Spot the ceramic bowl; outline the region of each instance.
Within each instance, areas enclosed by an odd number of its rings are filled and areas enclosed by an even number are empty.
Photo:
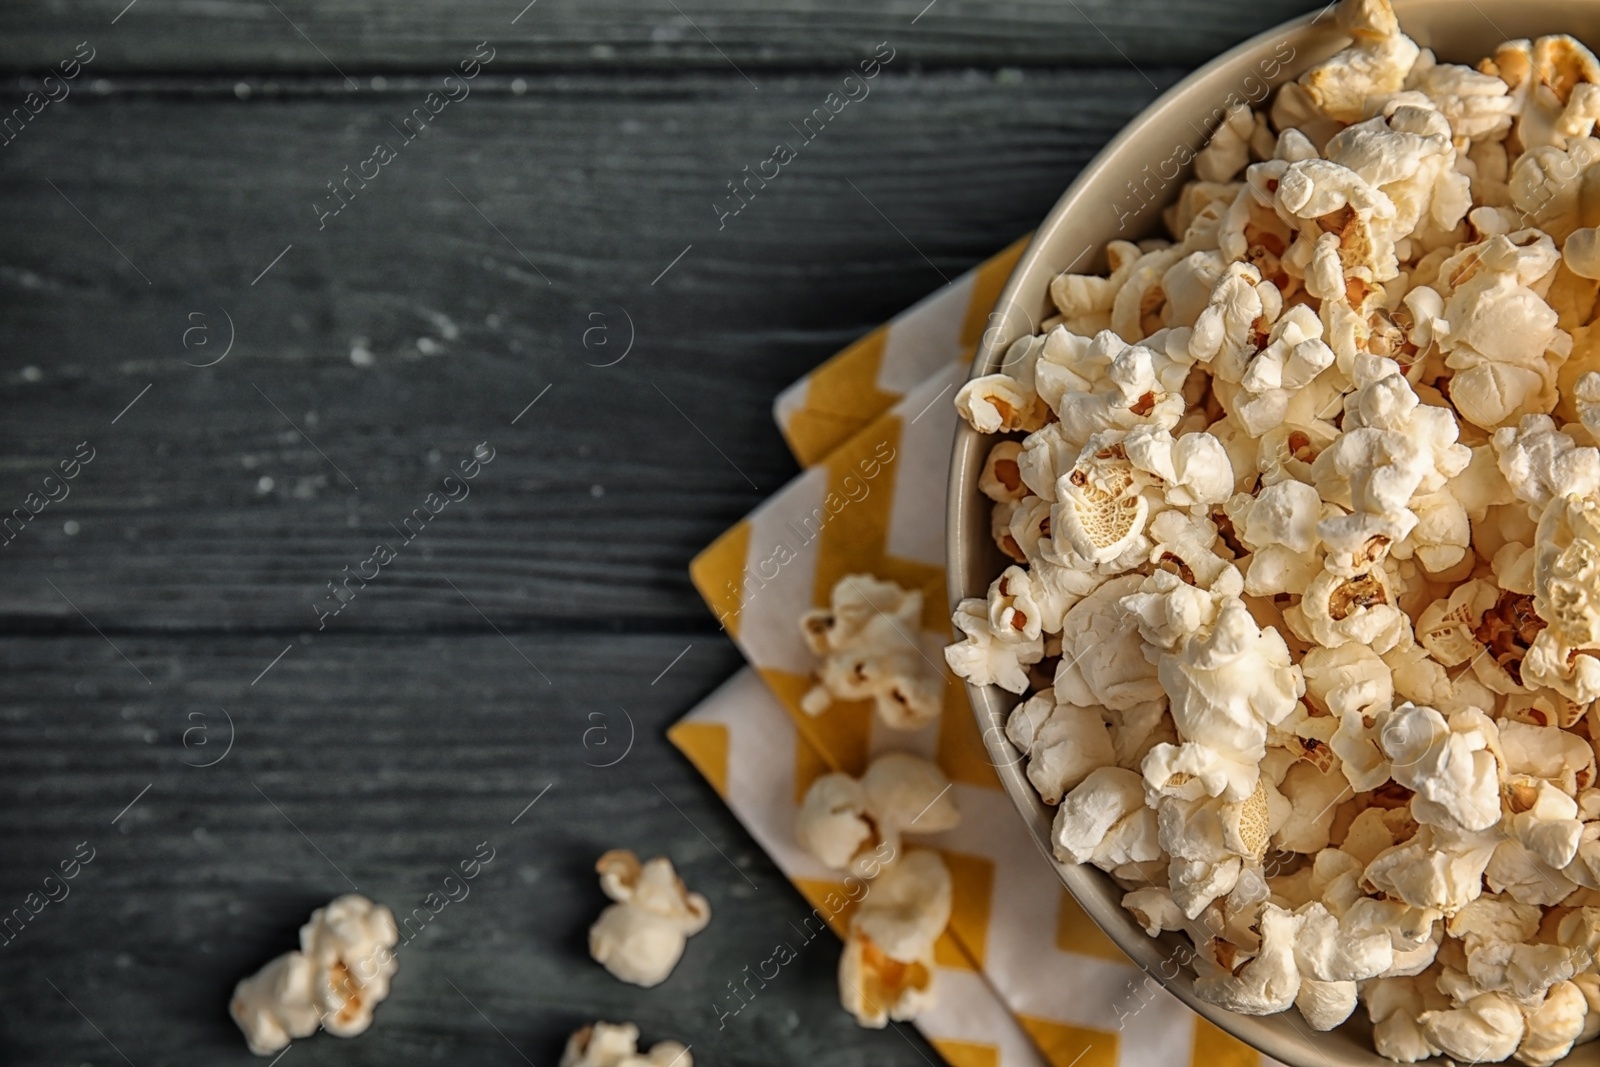
[[[1291,79],[1348,44],[1328,9],[1284,24],[1243,43],[1194,72],[1156,100],[1103,149],[1069,187],[1039,229],[1003,291],[973,365],[973,377],[994,372],[1008,343],[1031,332],[1050,314],[1048,282],[1061,271],[1105,272],[1104,247],[1111,239],[1140,239],[1160,233],[1160,212],[1191,174],[1176,163],[1201,147],[1231,100],[1261,101],[1267,88]],[[1097,868],[1055,863],[1048,842],[1054,809],[1043,804],[1025,777],[1022,756],[1004,737],[1004,718],[1018,698],[995,687],[967,687],[990,756],[1012,801],[1046,858],[1085,911],[1134,962],[1202,1016],[1249,1045],[1293,1067],[1382,1067],[1390,1062],[1375,1054],[1363,1008],[1332,1033],[1314,1032],[1296,1010],[1263,1017],[1240,1016],[1195,998],[1192,970],[1175,966],[1191,952],[1178,935],[1149,938],[1120,905],[1121,890]],[[1600,46],[1600,0],[1393,0],[1404,31],[1444,61],[1473,64],[1505,40],[1564,32]],[[1007,563],[989,538],[989,501],[978,491],[977,480],[990,441],[962,424],[954,444],[947,514],[948,584],[952,600],[982,595]],[[1600,1065],[1600,1042],[1577,1047],[1564,1064]]]

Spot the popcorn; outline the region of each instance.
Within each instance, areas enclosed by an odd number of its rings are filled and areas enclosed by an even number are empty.
[[[1015,707],[1006,721],[1006,736],[1028,757],[1027,776],[1046,804],[1057,804],[1065,793],[1080,783],[1094,769],[1117,762],[1111,736],[1099,712],[1070,704],[1057,704],[1053,692],[1043,692]]]
[[[1577,888],[1577,884],[1568,878],[1559,870],[1545,863],[1516,840],[1504,840],[1496,848],[1484,872],[1485,882],[1494,892],[1502,892],[1523,903],[1547,905],[1557,904]]]
[[[1355,39],[1351,46],[1308,71],[1298,79],[1314,106],[1330,117],[1342,122],[1352,122],[1361,118],[1364,104],[1368,98],[1398,91],[1421,52],[1418,46],[1402,34],[1390,6],[1380,0],[1343,0],[1335,10],[1340,27]]]
[[[1234,478],[1231,464],[1223,444],[1208,433],[1194,432],[1175,439],[1169,432],[1153,427],[1140,427],[1128,433],[1120,445],[1135,469],[1158,478],[1164,501],[1168,506],[1188,508],[1219,504],[1231,495]]]
[[[1295,706],[1305,687],[1299,670],[1291,664],[1287,648],[1277,630],[1258,628],[1242,601],[1229,597],[1221,606],[1208,632],[1188,638],[1178,650],[1159,655],[1158,677],[1171,702],[1172,715],[1183,744],[1207,749],[1226,761],[1232,761],[1249,771],[1264,757],[1267,727],[1282,721]],[[1231,800],[1243,800],[1253,785],[1254,773],[1238,775],[1220,791]]]
[[[1072,334],[1087,337],[1109,328],[1111,310],[1116,294],[1125,283],[1142,254],[1137,245],[1124,241],[1111,241],[1107,248],[1107,258],[1111,273],[1109,277],[1064,273],[1051,280],[1050,297],[1061,314],[1064,328]]]
[[[1404,702],[1387,719],[1379,742],[1390,761],[1393,779],[1415,792],[1410,809],[1418,822],[1458,831],[1481,831],[1497,824],[1501,813],[1495,750],[1498,746],[1498,731],[1493,721],[1475,708],[1453,714],[1448,721],[1437,710]]]
[[[1424,50],[1407,76],[1407,88],[1419,92],[1432,103],[1447,120],[1453,137],[1476,142],[1496,145],[1509,131],[1513,121],[1515,101],[1508,94],[1509,86],[1498,77],[1462,65],[1437,63],[1430,51]]]
[[[1304,590],[1300,604],[1285,611],[1284,618],[1291,630],[1304,639],[1328,647],[1336,647],[1353,642],[1362,644],[1382,654],[1402,644],[1410,638],[1409,622],[1397,605],[1397,596],[1386,568],[1378,564],[1359,574],[1345,576],[1326,569],[1318,573]]]
[[[1275,835],[1274,842],[1280,849],[1293,852],[1314,853],[1327,846],[1337,803],[1352,795],[1352,790],[1340,767],[1330,767],[1326,772],[1307,762],[1297,762],[1288,772],[1277,788],[1289,802],[1290,814],[1284,825]]]
[[[1254,118],[1248,106],[1241,103],[1228,110],[1222,123],[1218,125],[1207,144],[1195,157],[1195,174],[1201,181],[1228,182],[1235,179],[1249,161],[1249,139],[1253,132]]]
[[[801,631],[813,653],[824,660],[817,673],[818,683],[802,698],[802,708],[813,716],[822,713],[835,700],[873,699],[880,720],[894,730],[915,730],[934,720],[941,710],[944,682],[920,648],[922,593],[863,573],[842,577],[831,590],[831,608],[808,611],[801,618]]]
[[[950,919],[953,891],[949,870],[938,853],[914,849],[884,871],[853,915],[838,971],[841,1002],[862,1027],[884,1028],[890,1019],[908,1022],[933,1003],[936,998],[934,945]]]
[[[1508,775],[1501,785],[1510,814],[1506,827],[1508,835],[1544,864],[1558,869],[1566,866],[1576,857],[1583,826],[1577,817],[1578,809],[1575,801],[1546,780],[1526,775]]]
[[[1352,915],[1352,921],[1346,923],[1333,914],[1319,901],[1314,901],[1297,911],[1304,920],[1295,947],[1296,964],[1302,976],[1326,983],[1362,981],[1384,974],[1394,963],[1394,945],[1390,932],[1381,926],[1362,928],[1359,917]],[[1381,902],[1362,897],[1360,902],[1376,905]]]
[[[1423,1012],[1418,1021],[1426,1040],[1443,1054],[1467,1062],[1493,1062],[1506,1059],[1519,1047],[1526,1029],[1522,1014],[1514,1000],[1500,993],[1483,993],[1458,1008]]]
[[[936,833],[955,828],[961,817],[951,792],[951,783],[936,764],[908,753],[892,752],[876,757],[860,780],[839,772],[818,777],[810,786],[796,814],[796,839],[828,868],[846,869],[866,880],[876,876],[886,846],[891,857],[900,854],[902,833]]]
[[[1138,773],[1115,767],[1101,767],[1092,772],[1063,798],[1057,810],[1052,831],[1053,851],[1060,862],[1091,863],[1105,870],[1129,863],[1146,862],[1160,858],[1156,812],[1145,806],[1143,781]]]
[[[1564,981],[1551,987],[1545,995],[1543,1002],[1532,1010],[1525,1012],[1525,1035],[1515,1054],[1518,1061],[1533,1067],[1548,1067],[1564,1057],[1583,1033],[1589,1008],[1584,992],[1574,982]]]
[[[250,1053],[263,1056],[271,1055],[288,1046],[293,1038],[308,1036],[316,1031],[321,1016],[313,1001],[313,965],[302,953],[292,952],[273,959],[254,975],[237,983],[230,1005],[230,1013],[245,1035]]]
[[[1558,328],[1556,312],[1530,287],[1525,276],[1526,256],[1520,255],[1508,236],[1491,237],[1476,254],[1478,261],[1469,279],[1457,286],[1446,302],[1445,317],[1452,329],[1441,343],[1445,365],[1455,372],[1451,379],[1450,398],[1464,420],[1490,431],[1522,416],[1547,412],[1554,404],[1555,368],[1571,349],[1571,336]],[[1540,239],[1551,270],[1555,265],[1555,253],[1547,236]]]
[[[1023,483],[1019,466],[1022,445],[1014,441],[1000,441],[990,451],[979,478],[979,487],[984,494],[997,503],[1019,501],[1028,495],[1028,487]]]
[[[1226,584],[1230,589],[1236,580],[1229,572],[1237,571],[1231,560],[1219,552],[1219,530],[1217,524],[1208,518],[1176,510],[1162,511],[1150,524],[1149,533],[1154,544],[1150,554],[1150,562],[1161,572],[1175,574],[1186,583],[1216,592]]]
[[[1334,982],[1324,982],[1302,976],[1294,1004],[1313,1029],[1320,1031],[1332,1030],[1351,1016],[1357,1004],[1357,985],[1354,981]]]
[[[1250,263],[1231,263],[1213,291],[1207,308],[1198,316],[1192,331],[1189,350],[1196,360],[1210,365],[1211,372],[1224,381],[1237,382],[1242,378],[1250,356],[1255,352],[1257,335],[1276,320],[1282,308],[1282,296],[1274,283],[1263,279],[1261,271]]]
[[[1166,296],[1162,284],[1165,273],[1184,253],[1176,247],[1165,247],[1148,251],[1138,260],[1113,300],[1110,325],[1118,336],[1129,342],[1136,342],[1161,329]]]
[[[986,602],[975,597],[961,600],[952,619],[953,625],[966,636],[964,641],[945,647],[945,660],[956,674],[974,685],[998,685],[1011,693],[1022,693],[1030,686],[1025,666],[1041,661],[1043,657],[1043,640],[1037,636],[1029,641],[1007,640],[992,628]]]
[[[1306,305],[1297,305],[1286,312],[1272,327],[1265,346],[1249,362],[1239,382],[1243,393],[1234,400],[1232,409],[1247,432],[1256,437],[1284,421],[1295,398],[1335,361],[1335,354],[1323,339],[1323,324]]]
[[[1395,101],[1380,115],[1347,127],[1330,139],[1325,148],[1325,158],[1350,169],[1391,200],[1396,210],[1393,226],[1400,234],[1447,235],[1454,231],[1471,206],[1470,185],[1466,176],[1455,169],[1456,154],[1449,120],[1428,102],[1419,107]]]
[[[1161,797],[1157,803],[1158,844],[1171,857],[1167,879],[1174,902],[1188,919],[1196,918],[1215,900],[1235,891],[1244,870],[1259,868],[1273,834],[1282,827],[1288,805],[1265,780],[1259,777],[1252,793],[1240,803],[1202,795],[1194,798],[1172,795]]]
[[[1536,519],[1557,496],[1593,495],[1600,491],[1600,450],[1590,447],[1579,447],[1571,437],[1558,430],[1548,415],[1531,415],[1523,418],[1516,427],[1504,427],[1494,432],[1493,443],[1498,467],[1515,496],[1529,505],[1529,513]]]
[[[1195,995],[1205,1001],[1242,1014],[1263,1015],[1284,1010],[1294,1003],[1300,988],[1301,978],[1295,963],[1295,946],[1304,918],[1267,903],[1263,905],[1259,922],[1261,933],[1261,951],[1235,975],[1219,967],[1203,965],[1194,985]]]
[[[1332,648],[1319,646],[1308,651],[1301,662],[1307,699],[1336,718],[1339,724],[1328,743],[1340,760],[1340,769],[1353,790],[1365,791],[1375,789],[1389,780],[1390,767],[1379,740],[1395,693],[1390,667],[1374,652],[1362,644],[1349,643]]]
[[[1525,943],[1537,935],[1542,913],[1537,906],[1486,894],[1464,908],[1446,924],[1452,936],[1459,938],[1465,968],[1447,966],[1440,978],[1440,988],[1459,1003],[1486,992],[1505,992],[1523,1004],[1541,997],[1554,984],[1568,979],[1574,971],[1571,949],[1561,945]]]
[[[1411,977],[1376,978],[1361,990],[1373,1028],[1374,1044],[1379,1054],[1397,1062],[1417,1062],[1439,1054],[1441,1050],[1429,1041],[1419,1021],[1421,1015],[1428,1010],[1446,1007],[1450,1001],[1437,992],[1431,980]]]
[[[809,787],[796,814],[796,837],[800,844],[827,867],[838,869],[850,868],[856,857],[865,851],[864,846],[873,845],[876,833],[875,820],[868,815],[866,793],[859,781],[849,775],[836,773],[820,776]]]
[[[606,908],[589,931],[589,954],[619,980],[648,988],[665,981],[683,954],[687,938],[703,930],[710,920],[710,908],[705,896],[688,891],[667,857],[657,857],[643,864],[631,850],[610,850],[595,863],[603,892],[615,902]]]
[[[1187,637],[1214,624],[1220,595],[1187,583],[1180,572],[1187,565],[1180,562],[1178,570],[1158,569],[1138,585],[1138,592],[1123,597],[1120,606],[1136,620],[1141,638],[1150,646],[1168,650],[1174,649]],[[1234,586],[1238,585],[1236,569],[1228,582]]]
[[[1121,710],[1163,698],[1164,694],[1155,664],[1144,656],[1137,618],[1122,605],[1125,598],[1139,590],[1143,579],[1136,574],[1108,580],[1066,613],[1062,629],[1062,657],[1054,678],[1054,693],[1058,703]]]
[[[990,585],[987,608],[990,631],[998,635],[1019,636],[1022,640],[1030,642],[1040,637],[1043,621],[1041,609],[1037,602],[1032,582],[1027,572],[1017,567],[1010,567]]]
[[[980,378],[958,402],[964,415],[1022,437],[995,443],[980,475],[996,543],[1015,564],[954,616],[966,639],[946,652],[963,677],[1020,695],[1006,725],[1041,799],[1056,806],[1051,845],[1059,861],[1096,864],[1128,891],[1122,903],[1149,934],[1181,933],[1193,942],[1197,995],[1240,1012],[1298,1010],[1315,1029],[1338,1027],[1364,1000],[1378,1052],[1391,1059],[1551,1064],[1600,1028],[1600,497],[1600,61],[1570,36],[1507,42],[1475,67],[1443,63],[1404,34],[1387,0],[1339,0],[1338,21],[1351,43],[1261,104],[1232,106],[1162,215],[1172,240],[1110,243],[1107,276],[1061,274],[1050,289],[1062,317],[1012,348],[1001,381]],[[841,855],[876,840],[846,820]],[[1034,666],[1061,652],[1048,693]]]
[[[958,390],[955,400],[958,413],[978,432],[989,433],[1037,430],[1043,426],[1049,414],[1049,408],[1034,389],[1035,366],[1044,344],[1040,338],[1022,337],[1008,347],[1002,362],[1005,373],[994,374],[969,381]]]
[[[1558,126],[1566,126],[1561,132],[1581,132],[1570,127],[1570,119],[1563,123],[1565,105],[1573,103],[1581,104],[1579,91],[1594,81],[1595,59],[1584,46],[1569,36],[1560,35],[1503,43],[1491,59],[1485,59],[1480,66],[1487,72],[1498,74],[1511,87],[1519,116],[1516,131],[1518,141],[1527,148],[1557,143]]]
[[[1507,719],[1499,722],[1499,740],[1507,774],[1535,776],[1551,783],[1568,796],[1576,798],[1595,781],[1595,754],[1579,735],[1553,726],[1539,726]],[[1600,811],[1584,815],[1587,820],[1600,816]]]
[[[1278,182],[1272,201],[1278,214],[1297,228],[1301,237],[1290,251],[1290,264],[1304,269],[1324,234],[1330,239],[1323,246],[1334,250],[1341,271],[1363,283],[1363,293],[1372,285],[1394,278],[1399,273],[1395,239],[1398,229],[1394,223],[1397,208],[1389,198],[1353,170],[1326,159],[1314,158],[1288,164],[1277,177],[1265,180]],[[1270,163],[1258,165],[1262,179],[1279,168]]]
[[[614,1024],[597,1022],[577,1031],[571,1035],[561,1057],[560,1067],[693,1067],[693,1058],[686,1047],[675,1041],[662,1041],[651,1047],[648,1052],[640,1052],[637,1047],[639,1031],[633,1023]]]
[[[255,974],[238,982],[230,1004],[230,1014],[245,1034],[249,1050],[257,1056],[272,1055],[287,1047],[293,1038],[309,1036],[320,1027],[339,1037],[356,1037],[371,1025],[374,1007],[388,996],[390,981],[399,964],[392,950],[399,938],[392,911],[356,894],[347,894],[316,910],[300,931],[300,949],[274,959]]]
[[[1533,610],[1544,625],[1534,636],[1523,664],[1530,683],[1552,688],[1583,704],[1600,698],[1600,659],[1592,653],[1600,649],[1600,506],[1591,498],[1569,493],[1546,504],[1539,526],[1534,556],[1534,589]]]
[[[1186,406],[1182,392],[1193,358],[1186,350],[1171,355],[1164,347],[1129,344],[1108,329],[1091,337],[1076,336],[1059,326],[1046,337],[1036,373],[1040,394],[1060,420],[1050,432],[1064,445],[1082,448],[1093,435],[1108,430],[1129,430],[1147,424],[1169,429],[1176,425]],[[1042,496],[1052,497],[1043,487],[1034,489]]]
[[[1105,434],[1096,434],[1084,447],[1071,467],[1056,482],[1057,502],[1051,512],[1055,553],[1069,560],[1081,559],[1092,564],[1110,563],[1139,548],[1152,503],[1143,493],[1155,480],[1134,466],[1121,443],[1113,441]]]
[[[1584,137],[1569,145],[1535,144],[1512,165],[1508,183],[1513,205],[1534,225],[1556,243],[1564,243],[1577,228],[1594,223],[1585,221],[1582,200],[1582,183],[1577,179],[1587,167],[1600,158],[1600,142]]]
[[[1361,877],[1364,885],[1413,907],[1433,909],[1450,916],[1481,894],[1484,873],[1494,855],[1500,837],[1492,832],[1464,833],[1424,823],[1413,837],[1382,852],[1369,863]]]

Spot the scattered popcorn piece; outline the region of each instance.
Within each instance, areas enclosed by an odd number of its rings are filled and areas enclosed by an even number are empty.
[[[884,871],[852,917],[838,972],[842,1004],[863,1027],[884,1028],[889,1020],[910,1021],[936,1000],[934,946],[951,917],[953,887],[948,868],[938,853],[914,849]]]
[[[900,853],[902,833],[936,833],[951,829],[961,821],[949,780],[936,764],[908,753],[892,752],[876,757],[860,780],[843,773],[822,775],[811,784],[796,814],[796,837],[800,843],[828,868],[847,869],[867,880]]]
[[[308,1036],[316,1031],[321,1017],[312,997],[313,965],[302,953],[293,952],[275,958],[254,975],[238,982],[230,1004],[230,1013],[245,1035],[249,1050],[256,1055],[271,1055],[288,1046],[293,1038]]]
[[[940,713],[945,682],[924,654],[920,642],[923,599],[921,591],[905,589],[894,582],[863,574],[843,576],[831,591],[831,608],[808,611],[801,617],[801,630],[812,652],[823,659],[817,674],[818,684],[802,698],[802,708],[810,715],[822,714],[834,700],[872,699],[882,722],[896,730],[915,730],[931,722]]]
[[[236,984],[229,1012],[244,1033],[251,1053],[264,1057],[284,1049],[293,1038],[309,1036],[320,1026],[337,1037],[354,1037],[370,1027],[375,1006],[388,996],[390,981],[399,964],[392,950],[399,938],[392,911],[356,894],[347,894],[316,910],[300,931],[300,949],[274,959],[260,971]]]
[[[604,893],[614,901],[589,930],[590,955],[619,980],[648,988],[665,980],[681,958],[688,937],[702,931],[710,920],[710,907],[704,896],[688,891],[668,859],[660,856],[642,864],[631,850],[613,850],[603,854],[595,864]]]
[[[809,787],[796,814],[795,832],[798,842],[827,867],[838,869],[850,868],[858,856],[868,852],[876,840],[876,821],[868,812],[866,791],[858,780],[846,774],[836,773],[819,776]]]
[[[693,1057],[685,1046],[675,1041],[660,1041],[645,1052],[640,1052],[637,1047],[639,1035],[638,1027],[631,1023],[616,1024],[597,1022],[577,1031],[571,1035],[561,1057],[560,1067],[693,1067]]]

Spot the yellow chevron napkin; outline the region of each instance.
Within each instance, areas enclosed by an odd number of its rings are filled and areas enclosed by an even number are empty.
[[[838,932],[848,920],[837,873],[823,868],[793,840],[794,813],[812,779],[835,768],[859,774],[880,751],[904,749],[937,761],[952,781],[964,819],[954,831],[917,839],[941,850],[956,885],[953,918],[939,949],[941,999],[915,1023],[953,1067],[1043,1065],[1054,1067],[1252,1067],[1273,1063],[1222,1033],[1150,983],[1080,910],[1041,855],[1000,787],[959,681],[944,667],[938,648],[949,636],[943,570],[945,480],[956,419],[951,403],[999,290],[1021,250],[1020,242],[830,360],[781,396],[774,413],[806,471],[702,553],[690,567],[696,586],[751,664],[669,731],[669,738],[693,761],[785,874]],[[855,572],[869,572],[924,591],[924,644],[946,681],[943,713],[936,722],[912,734],[888,730],[877,721],[870,702],[839,702],[815,718],[799,709],[814,663],[797,626],[802,611],[827,605],[835,581]],[[885,376],[896,335],[921,338],[925,350],[895,356],[897,370]],[[916,359],[927,374],[896,397],[890,388]],[[849,381],[871,383],[870,395],[838,387]],[[956,288],[965,306],[960,317],[951,312]]]

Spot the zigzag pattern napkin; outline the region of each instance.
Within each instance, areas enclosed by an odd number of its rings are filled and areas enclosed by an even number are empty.
[[[778,396],[773,413],[805,472],[702,552],[690,569],[697,588],[751,663],[669,731],[669,738],[691,759],[780,868],[835,931],[843,933],[850,911],[839,873],[824,868],[793,839],[794,813],[811,780],[834,769],[859,774],[880,750],[907,750],[935,760],[950,778],[964,819],[954,831],[915,839],[941,851],[952,873],[956,893],[952,921],[938,948],[940,999],[914,1023],[953,1067],[1261,1067],[1272,1064],[1153,987],[1077,906],[1035,846],[997,781],[960,682],[944,666],[940,650],[949,634],[943,573],[945,484],[956,417],[951,402],[1025,238],[850,346]],[[815,719],[799,709],[814,662],[797,629],[802,611],[827,604],[835,581],[854,572],[868,572],[923,590],[925,655],[946,677],[943,714],[915,734],[890,731],[877,722],[870,702],[837,703]]]

